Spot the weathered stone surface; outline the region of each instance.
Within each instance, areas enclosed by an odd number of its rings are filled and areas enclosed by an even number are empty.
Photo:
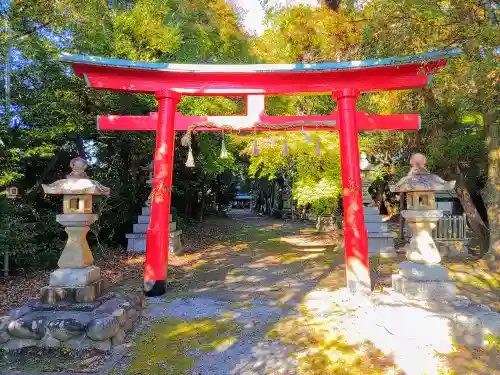
[[[112,344],[110,339],[106,339],[108,340],[98,341],[91,341],[91,343],[92,347],[98,350],[103,351],[107,351],[111,350]]]
[[[126,335],[124,331],[120,329],[116,335],[112,337],[111,342],[113,346],[120,345],[124,343]]]
[[[41,339],[45,335],[46,329],[45,325],[46,323],[44,319],[33,317],[21,317],[21,318],[11,321],[8,326],[8,332],[13,336],[24,339]]]
[[[116,335],[120,327],[119,323],[118,318],[110,316],[106,317],[97,318],[91,321],[87,327],[87,334],[92,340],[97,341],[101,341],[106,340]]]
[[[22,306],[22,307],[11,309],[8,314],[11,320],[14,320],[19,318],[31,312],[31,309],[27,306]]]
[[[52,336],[57,339],[62,341],[66,341],[73,337],[81,334],[85,329],[86,324],[79,320],[71,318],[66,319],[62,318],[60,319],[52,320],[47,324],[47,328]]]
[[[0,345],[5,343],[11,339],[11,336],[7,333],[6,329],[5,331],[0,331]]]
[[[41,340],[39,344],[42,347],[48,348],[52,348],[61,347],[61,341],[53,337],[49,334],[46,334]]]
[[[77,287],[82,287],[90,284],[100,279],[100,268],[96,266],[92,265],[84,268],[61,268],[56,270],[50,274],[50,278],[49,285],[52,286]]]
[[[474,348],[481,347],[483,342],[483,326],[479,318],[472,314],[461,313],[459,314],[455,314],[453,318],[453,338],[459,345],[463,345]]]
[[[70,339],[63,344],[64,348],[69,348],[75,350],[80,350],[84,349],[91,348],[93,347],[92,342],[85,334],[81,334],[80,336],[77,336]]]
[[[54,304],[62,302],[77,303],[82,303],[91,302],[95,300],[103,294],[104,288],[103,280],[101,279],[83,287],[54,287],[50,286],[42,288],[40,301],[44,304]]]
[[[456,286],[455,282],[449,281],[424,281],[410,280],[400,275],[392,275],[392,285],[395,291],[402,294],[408,298],[417,299],[443,301],[449,301],[454,299],[456,295]]]
[[[399,264],[399,271],[402,276],[410,280],[427,281],[449,281],[448,271],[446,268],[438,264],[420,264],[408,261],[404,261]]]
[[[10,339],[10,337],[8,333],[8,326],[11,320],[12,319],[8,316],[2,316],[4,317],[0,317],[0,345],[6,342]]]
[[[12,339],[5,343],[2,348],[7,351],[21,349],[23,348],[37,346],[39,342],[38,340],[32,339],[12,338]]]
[[[127,311],[127,319],[133,322],[134,322],[138,319],[139,315],[139,311],[134,309],[131,309]]]
[[[117,308],[112,314],[112,316],[117,318],[120,326],[123,326],[127,318],[127,316],[126,311],[122,308]]]
[[[500,337],[500,314],[496,312],[479,312],[477,316],[482,325],[482,332],[483,336],[491,334],[495,337]]]

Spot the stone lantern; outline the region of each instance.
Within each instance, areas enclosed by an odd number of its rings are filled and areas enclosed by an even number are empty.
[[[86,239],[86,234],[90,229],[90,225],[98,219],[98,215],[92,212],[92,196],[106,196],[110,194],[110,189],[87,177],[85,170],[89,164],[83,159],[79,157],[71,160],[70,165],[72,172],[63,179],[48,185],[42,185],[45,194],[63,195],[63,214],[57,215],[56,220],[65,227],[68,237],[67,241],[58,262],[59,269],[51,273],[49,286],[42,289],[41,303],[74,302],[88,302],[93,301],[101,295],[103,290],[102,280],[100,274],[100,269],[95,265],[91,250]]]
[[[405,249],[408,262],[403,262],[399,265],[400,275],[393,275],[393,284],[395,289],[408,296],[423,298],[435,298],[450,299],[454,298],[456,293],[455,284],[449,281],[447,269],[439,264],[441,257],[432,236],[432,231],[443,214],[440,210],[436,209],[435,192],[454,189],[455,181],[446,181],[426,170],[426,157],[421,154],[414,154],[410,160],[411,168],[407,176],[401,179],[396,185],[390,186],[392,192],[407,193],[407,209],[401,212],[402,216],[409,222],[412,230],[412,239]]]

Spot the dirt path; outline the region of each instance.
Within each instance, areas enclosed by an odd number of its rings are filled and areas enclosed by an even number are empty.
[[[294,347],[269,336],[273,326],[281,319],[297,312],[293,309],[311,290],[336,268],[342,269],[343,254],[330,237],[315,235],[312,226],[304,224],[288,224],[250,215],[239,215],[234,218],[240,229],[236,230],[223,242],[215,244],[189,267],[173,270],[169,275],[170,292],[164,297],[151,299],[147,319],[142,332],[134,340],[130,360],[115,369],[115,373],[134,374],[194,374],[199,375],[260,374],[293,374],[297,366],[297,359],[293,357]],[[342,272],[338,272],[339,283],[344,284]]]

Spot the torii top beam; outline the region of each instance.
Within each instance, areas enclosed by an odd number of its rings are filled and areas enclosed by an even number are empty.
[[[89,86],[98,89],[108,89],[122,91],[146,93],[154,93],[165,89],[174,91],[182,95],[213,96],[242,96],[252,94],[276,95],[296,93],[330,93],[340,88],[349,87],[362,93],[386,90],[395,90],[426,87],[433,74],[446,64],[446,58],[460,55],[458,50],[433,52],[413,56],[333,63],[303,64],[212,65],[208,64],[177,64],[150,62],[144,62],[80,55],[65,54],[60,58],[64,62],[71,63],[76,74],[84,78]]]

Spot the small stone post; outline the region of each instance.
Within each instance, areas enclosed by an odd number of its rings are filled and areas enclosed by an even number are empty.
[[[368,206],[370,207],[374,205],[374,202],[368,190],[371,185],[373,181],[370,176],[371,171],[374,169],[373,165],[369,162],[365,153],[361,153],[360,158],[360,168],[362,180],[362,197],[364,206]]]
[[[148,180],[146,180],[146,182],[151,188],[151,190],[147,200],[145,204],[147,208],[148,207],[151,207],[152,193],[152,187],[154,175],[154,170],[153,161],[151,161],[149,165],[148,163],[148,166],[141,168],[144,170],[148,172]]]
[[[68,237],[65,247],[58,262],[59,269],[51,273],[48,287],[41,288],[41,303],[50,304],[62,302],[78,303],[85,302],[90,302],[101,296],[103,291],[103,281],[100,274],[100,269],[94,265],[94,261],[91,250],[87,242],[86,235],[90,229],[90,225],[98,219],[98,215],[92,212],[92,196],[102,195],[106,196],[110,194],[110,189],[87,177],[85,170],[88,165],[84,159],[77,157],[70,162],[72,172],[63,179],[48,185],[42,185],[45,194],[63,195],[63,214],[57,215],[56,220],[65,227]]]

